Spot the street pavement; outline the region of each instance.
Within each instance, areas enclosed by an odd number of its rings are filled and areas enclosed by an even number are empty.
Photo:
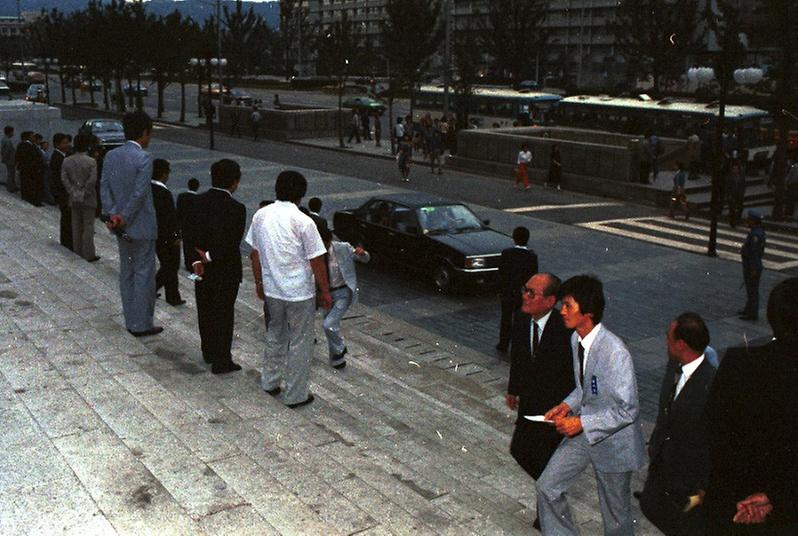
[[[98,244],[103,261],[88,266],[56,245],[56,210],[36,210],[3,193],[0,197],[0,232],[5,248],[0,252],[1,360],[2,411],[12,433],[4,434],[0,504],[0,533],[89,532],[144,533],[156,526],[164,533],[236,533],[247,526],[262,533],[305,534],[336,533],[527,534],[534,514],[534,487],[506,454],[512,422],[502,404],[508,365],[493,352],[498,323],[498,302],[491,293],[437,295],[429,283],[383,263],[361,268],[362,302],[344,323],[354,359],[343,374],[325,368],[323,346],[319,344],[312,388],[319,398],[306,412],[291,413],[258,391],[255,380],[262,347],[261,319],[249,275],[240,294],[235,353],[248,371],[229,380],[212,377],[200,366],[193,304],[187,280],[180,281],[189,306],[177,310],[158,305],[158,321],[167,327],[167,335],[143,342],[130,338],[121,327],[116,282],[115,247],[98,225]],[[670,320],[683,310],[695,310],[707,320],[716,349],[768,335],[766,322],[740,322],[734,313],[744,302],[739,261],[691,253],[661,240],[646,227],[646,240],[580,225],[617,219],[660,218],[660,210],[538,187],[519,193],[506,181],[447,171],[442,177],[415,168],[409,185],[398,181],[393,161],[364,158],[312,147],[218,137],[215,153],[205,150],[206,132],[163,125],[157,129],[151,152],[172,162],[171,188],[176,195],[193,175],[207,188],[210,163],[223,156],[238,160],[244,176],[237,196],[253,214],[260,200],[272,198],[276,174],[288,167],[302,171],[309,180],[308,196],[321,196],[328,221],[336,209],[355,207],[374,195],[411,188],[461,199],[504,233],[521,224],[529,227],[542,268],[564,278],[589,271],[604,280],[608,303],[604,323],[624,339],[634,355],[645,426],[650,430],[665,362],[664,334]],[[572,495],[586,535],[599,532],[595,486],[586,477]],[[770,288],[795,269],[766,270],[762,284],[763,307]],[[787,256],[773,262],[794,260],[795,237],[784,236],[776,244]],[[679,237],[704,236],[704,227],[681,229]],[[640,534],[652,534],[645,520],[640,520]],[[741,236],[724,234],[730,243]],[[65,128],[80,124],[76,117]]]

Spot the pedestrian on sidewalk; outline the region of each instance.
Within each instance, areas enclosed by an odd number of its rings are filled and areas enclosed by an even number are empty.
[[[234,329],[235,304],[243,273],[240,246],[246,223],[246,207],[232,197],[241,180],[241,170],[237,162],[229,159],[221,159],[211,166],[212,185],[209,190],[197,196],[188,212],[185,226],[190,229],[189,257],[195,276],[195,294],[203,360],[211,365],[211,373],[222,374],[241,370],[241,366],[233,361],[231,351]]]
[[[510,369],[506,400],[508,409],[518,412],[509,452],[522,468],[535,480],[539,478],[551,457],[562,440],[562,436],[549,424],[529,421],[525,416],[541,415],[564,399],[574,388],[573,360],[570,342],[572,331],[564,326],[562,317],[554,308],[557,302],[561,283],[560,279],[550,273],[538,273],[530,278],[515,292],[521,296],[522,305],[515,313],[513,324]],[[540,531],[540,522],[536,517],[533,527]]]
[[[116,234],[120,261],[120,291],[126,327],[131,334],[138,337],[158,334],[163,331],[162,327],[153,325],[155,298],[155,242],[157,238],[157,228],[150,181],[152,174],[152,156],[145,150],[150,143],[152,132],[152,120],[143,110],[138,110],[125,114],[122,122],[127,143],[110,151],[106,154],[101,181],[101,193],[103,210],[107,217],[107,227]]]
[[[251,115],[250,113],[249,119],[250,127],[253,133],[253,140],[257,142],[262,121],[262,115],[259,110],[257,105],[253,105]]]
[[[8,191],[13,193],[19,189],[16,181],[16,149],[13,141],[14,131],[14,126],[8,125],[4,127],[4,135],[0,144],[0,159],[6,168],[6,186]]]
[[[441,133],[438,129],[433,129],[428,140],[428,149],[430,161],[430,172],[434,174],[436,168],[439,175],[443,175],[442,168],[442,149],[443,141]]]
[[[187,191],[178,194],[176,202],[176,216],[178,227],[178,231],[182,239],[183,251],[183,256],[185,268],[189,273],[193,273],[193,269],[188,260],[190,256],[188,250],[187,243],[192,242],[188,237],[191,231],[185,224],[186,218],[198,196],[198,191],[200,184],[198,179],[191,177],[187,183]]]
[[[42,159],[40,150],[35,144],[33,140],[34,133],[30,131],[25,131],[20,134],[21,141],[17,147],[15,155],[18,174],[20,185],[20,191],[22,199],[33,205],[38,207],[42,206],[42,199],[43,191],[41,167],[42,167]]]
[[[93,136],[86,134],[79,134],[75,139],[75,154],[64,159],[61,171],[61,179],[68,194],[70,202],[73,244],[73,251],[89,262],[95,262],[101,258],[96,255],[94,241],[94,230],[95,210],[97,202],[96,192],[97,170],[97,162],[87,154],[90,147],[94,143]]]
[[[324,313],[323,328],[328,343],[329,357],[329,364],[336,369],[343,369],[346,365],[345,355],[348,351],[341,332],[341,322],[349,307],[358,301],[358,289],[355,262],[366,263],[370,261],[370,254],[359,245],[354,248],[347,242],[333,241],[331,232],[326,229],[321,233],[322,240],[327,250],[325,258],[332,301],[332,307]]]
[[[496,349],[502,353],[506,353],[510,343],[515,312],[522,302],[522,296],[519,289],[538,271],[538,258],[534,251],[528,248],[530,234],[528,229],[522,225],[514,229],[512,235],[515,246],[502,250],[499,265],[499,270],[498,274],[501,310],[500,330],[499,339]]]
[[[564,438],[536,483],[538,512],[543,533],[561,536],[578,534],[568,502],[569,491],[584,470],[592,466],[597,482],[604,535],[630,535],[634,533],[630,486],[632,473],[642,468],[645,463],[645,447],[640,418],[640,407],[633,360],[623,341],[601,323],[605,304],[602,284],[595,276],[580,275],[567,280],[561,288],[563,321],[566,327],[575,331],[571,339],[576,388],[563,401],[544,415]]]
[[[164,287],[166,302],[174,307],[186,303],[180,296],[178,281],[178,273],[180,262],[180,235],[174,199],[166,183],[169,179],[170,173],[170,163],[163,159],[155,159],[153,163],[152,188],[153,200],[156,216],[158,235],[156,243],[156,253],[159,263],[159,267],[156,276],[156,297],[159,290]]]
[[[671,196],[669,211],[669,217],[674,218],[677,209],[684,214],[685,220],[689,219],[689,208],[685,188],[687,177],[687,172],[682,162],[677,162],[677,169],[673,178],[673,186]]]
[[[532,154],[529,148],[529,144],[527,142],[523,142],[517,157],[517,165],[515,171],[515,180],[514,187],[517,188],[522,184],[524,189],[530,189],[529,178],[529,169],[532,159]]]
[[[62,179],[62,166],[65,159],[69,154],[71,150],[71,138],[67,135],[63,133],[56,133],[53,137],[53,143],[54,149],[50,161],[50,169],[51,189],[60,212],[59,231],[59,238],[60,244],[70,250],[73,250],[73,239],[72,234],[71,211],[69,196]],[[95,189],[95,200],[97,198]]]
[[[374,112],[374,127],[375,147],[381,147],[381,128],[380,112]]]
[[[651,164],[652,179],[652,183],[656,183],[658,179],[659,165],[659,158],[663,152],[662,144],[657,135],[650,131],[647,136],[646,145],[648,151]]]
[[[370,132],[370,115],[368,109],[364,108],[360,112],[360,116],[363,132],[363,139],[370,141],[372,138]]]
[[[42,202],[52,206],[56,205],[51,189],[50,168],[50,151],[49,142],[43,138],[42,134],[36,133],[34,136],[35,143],[39,149],[42,162],[41,163],[41,174],[42,196]]]
[[[702,143],[697,131],[693,132],[687,139],[687,158],[689,165],[689,173],[688,180],[697,180],[699,177],[699,173],[701,166]]]
[[[546,185],[547,186],[554,186],[558,191],[561,190],[562,164],[560,149],[558,143],[553,143],[550,154],[550,162]]]
[[[766,234],[761,225],[762,217],[758,211],[748,210],[746,222],[750,229],[741,249],[742,269],[747,298],[744,308],[738,312],[739,318],[743,320],[756,321],[758,317],[759,303],[759,285],[763,268],[763,259],[766,242]]]
[[[396,124],[393,129],[393,134],[395,139],[397,143],[397,154],[398,152],[398,145],[402,140],[404,136],[404,128],[403,119],[398,116]]]
[[[348,138],[347,143],[351,143],[354,137],[356,139],[356,143],[360,144],[361,140],[360,133],[362,126],[360,115],[356,109],[353,109],[349,124],[350,126],[350,133]]]
[[[640,507],[647,518],[667,536],[704,536],[706,527],[702,503],[711,467],[706,406],[716,369],[705,357],[705,350],[710,340],[709,332],[702,318],[696,313],[686,312],[672,321],[666,335],[667,363],[660,391],[656,423],[649,442],[650,463],[643,491],[640,496]]]
[[[266,339],[261,386],[269,395],[276,396],[281,393],[281,382],[285,382],[283,401],[289,408],[296,408],[312,402],[314,398],[308,389],[309,377],[313,351],[313,321],[317,300],[322,309],[329,310],[332,304],[325,261],[326,250],[313,220],[301,212],[298,207],[307,190],[307,180],[297,171],[284,171],[279,174],[275,185],[276,201],[255,212],[245,241],[253,248],[250,257],[258,298],[266,302],[270,318]],[[317,286],[319,290],[318,301],[315,296]]]
[[[409,175],[412,162],[412,154],[413,150],[411,140],[409,135],[405,134],[400,141],[399,146],[399,150],[397,156],[397,161],[402,181],[409,182]]]

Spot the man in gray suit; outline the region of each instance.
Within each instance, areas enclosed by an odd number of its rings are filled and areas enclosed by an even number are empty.
[[[101,183],[102,208],[106,216],[108,228],[117,235],[120,261],[120,289],[126,326],[129,332],[137,337],[158,334],[164,329],[153,325],[153,318],[155,299],[155,243],[157,236],[157,225],[151,190],[152,156],[144,150],[149,144],[151,138],[152,122],[149,116],[141,110],[124,115],[123,126],[127,143],[109,152],[105,157]]]
[[[606,536],[628,536],[634,533],[631,505],[630,481],[632,472],[641,469],[645,462],[644,436],[639,421],[639,402],[632,357],[622,341],[601,324],[605,303],[602,283],[594,276],[580,275],[567,280],[561,288],[562,304],[561,314],[566,327],[575,331],[571,339],[574,361],[575,389],[565,400],[545,414],[545,419],[551,420],[558,431],[566,437],[552,457],[536,484],[538,513],[544,534],[562,536],[579,534],[571,514],[566,495],[579,476],[589,465],[593,466],[597,478],[601,512]]]

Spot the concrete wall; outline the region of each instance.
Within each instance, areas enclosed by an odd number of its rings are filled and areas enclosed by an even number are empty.
[[[259,135],[265,138],[281,140],[332,137],[337,136],[337,129],[338,111],[333,109],[260,109],[261,119]],[[238,117],[239,127],[242,135],[251,135],[252,131],[249,119],[252,112],[251,107],[224,106],[218,119],[224,132],[231,132],[231,127],[234,116]]]
[[[61,109],[39,103],[35,103],[19,100],[0,101],[0,128],[9,125],[15,127],[15,141],[22,131],[33,131],[41,134],[46,140],[50,141],[58,126],[61,119]]]

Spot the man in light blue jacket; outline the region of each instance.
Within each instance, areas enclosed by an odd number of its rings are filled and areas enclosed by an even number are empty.
[[[155,243],[157,236],[157,226],[150,180],[152,176],[152,157],[146,150],[151,138],[152,122],[149,116],[141,110],[124,115],[123,126],[127,142],[122,146],[109,152],[105,157],[101,181],[101,198],[107,226],[117,237],[120,261],[120,290],[126,326],[130,333],[137,337],[159,334],[164,328],[152,325],[156,293],[155,284]]]
[[[634,534],[630,485],[632,472],[641,469],[645,462],[644,436],[639,419],[640,408],[632,357],[623,342],[601,323],[605,303],[602,283],[593,276],[582,275],[571,278],[561,286],[562,316],[566,327],[574,330],[571,341],[574,360],[575,390],[561,403],[544,415],[565,437],[536,483],[538,512],[544,534],[562,536],[579,534],[568,505],[566,494],[589,464],[593,466],[596,476],[605,536],[628,536]]]
[[[370,254],[360,246],[353,248],[349,243],[332,240],[332,233],[326,228],[320,231],[321,237],[327,250],[326,260],[332,305],[331,309],[325,312],[323,327],[328,343],[330,364],[333,368],[340,369],[344,368],[346,364],[345,357],[347,350],[341,331],[341,322],[350,305],[357,302],[358,291],[356,271],[354,262],[368,263],[370,259]]]

